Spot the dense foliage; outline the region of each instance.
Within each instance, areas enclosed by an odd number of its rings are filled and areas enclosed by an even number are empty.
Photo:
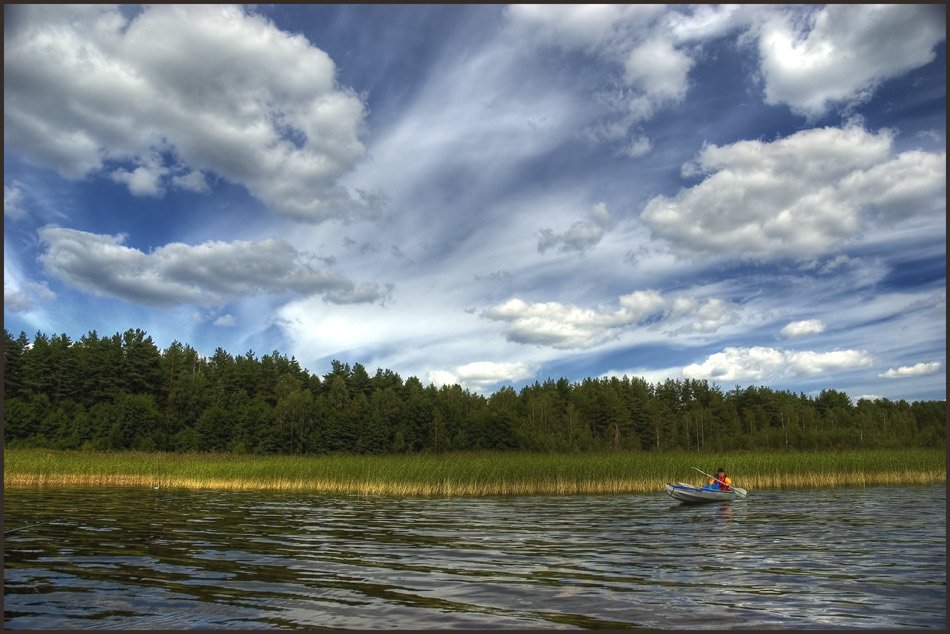
[[[654,385],[635,377],[588,379],[573,383],[563,378],[526,386],[517,392],[508,386],[486,397],[455,386],[434,387],[380,368],[372,377],[360,363],[352,365],[334,360],[322,378],[303,370],[296,360],[275,351],[257,358],[252,351],[235,358],[219,347],[209,359],[178,341],[161,351],[144,331],[132,330],[102,338],[94,330],[75,342],[65,334],[52,337],[38,332],[31,343],[24,332],[17,339],[4,330],[4,438],[7,446],[44,446],[65,449],[122,449],[294,454],[344,452],[365,454],[473,450],[585,451],[610,449],[643,450],[814,449],[942,447],[945,441],[945,401],[915,402],[861,399],[855,405],[846,394],[829,388],[815,397],[753,386],[725,391],[702,380],[670,380]]]

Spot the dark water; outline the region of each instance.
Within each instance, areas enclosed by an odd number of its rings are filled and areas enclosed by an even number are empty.
[[[664,495],[434,499],[389,499],[291,494],[125,489],[9,489],[4,498],[4,575],[5,628],[183,629],[188,628],[436,628],[717,628],[946,628],[946,487],[848,489],[783,493],[752,491],[746,501],[684,507]]]

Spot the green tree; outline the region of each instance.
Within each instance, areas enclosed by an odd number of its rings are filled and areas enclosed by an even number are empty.
[[[40,436],[41,423],[46,417],[50,409],[49,398],[44,394],[34,394],[25,399],[17,397],[5,399],[4,408],[4,439],[7,444],[20,444],[27,439],[34,438]]]
[[[23,357],[23,382],[25,390],[28,394],[42,394],[51,399],[54,392],[54,376],[55,372],[52,353],[48,336],[41,332],[37,332],[31,345]]]
[[[161,353],[150,337],[140,329],[129,329],[122,336],[122,344],[123,358],[122,369],[125,389],[133,394],[145,394],[156,396],[160,394],[162,381],[161,364]]]
[[[236,453],[245,453],[249,452],[258,453],[268,451],[266,439],[274,423],[274,409],[262,396],[257,396],[236,412],[235,427],[230,450]]]
[[[76,344],[76,352],[80,383],[80,401],[88,408],[96,404],[113,400],[125,386],[124,378],[122,341],[118,333],[109,338],[100,338],[94,329],[81,338]]]
[[[521,402],[515,390],[509,386],[505,386],[488,397],[485,435],[486,439],[485,444],[486,448],[497,449],[512,449],[517,447],[514,431],[518,420],[522,417]]]
[[[405,381],[402,397],[404,402],[403,417],[395,433],[394,442],[394,451],[420,451],[431,446],[431,438],[433,418],[433,410],[429,394],[416,377],[411,377]]]
[[[93,416],[93,420],[99,417],[98,426],[108,425],[108,430],[105,434],[107,449],[128,449],[155,450],[162,440],[156,437],[160,426],[161,416],[153,396],[144,394],[133,394],[124,392],[119,394],[111,408],[98,412],[98,416]],[[100,417],[106,416],[105,421]]]
[[[26,333],[22,331],[17,339],[13,339],[12,335],[5,328],[4,333],[4,398],[7,399],[25,396],[24,381],[23,358],[29,343]]]
[[[404,405],[397,391],[401,387],[391,383],[383,383],[384,387],[375,389],[370,399],[370,422],[362,431],[360,438],[361,446],[366,453],[383,453],[389,451],[393,446],[395,432],[398,428],[403,416]]]
[[[304,453],[313,443],[312,438],[315,434],[315,423],[313,415],[314,405],[313,395],[302,387],[298,378],[289,372],[281,376],[277,386],[278,400],[274,412],[274,418],[276,427],[279,432],[279,440],[282,451],[290,453]]]
[[[222,452],[230,448],[230,444],[232,439],[231,414],[222,404],[213,404],[202,411],[196,422],[194,429],[198,437],[197,450],[207,452]]]

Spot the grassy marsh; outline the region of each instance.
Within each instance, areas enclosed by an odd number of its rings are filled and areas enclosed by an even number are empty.
[[[737,485],[751,490],[936,483],[946,480],[946,455],[944,450],[897,450],[812,453],[808,452],[658,453],[550,454],[516,453],[484,453],[365,456],[345,455],[317,456],[265,456],[123,452],[106,453],[33,449],[15,449],[5,451],[4,486],[133,486],[300,491],[373,495],[432,496],[636,493],[662,491],[665,482],[700,483],[704,478],[690,467],[711,471],[724,465]]]

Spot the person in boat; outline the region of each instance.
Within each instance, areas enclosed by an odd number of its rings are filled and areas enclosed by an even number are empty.
[[[717,470],[715,479],[711,479],[709,482],[712,488],[717,488],[721,491],[727,491],[731,489],[732,480],[731,480],[722,467]]]

